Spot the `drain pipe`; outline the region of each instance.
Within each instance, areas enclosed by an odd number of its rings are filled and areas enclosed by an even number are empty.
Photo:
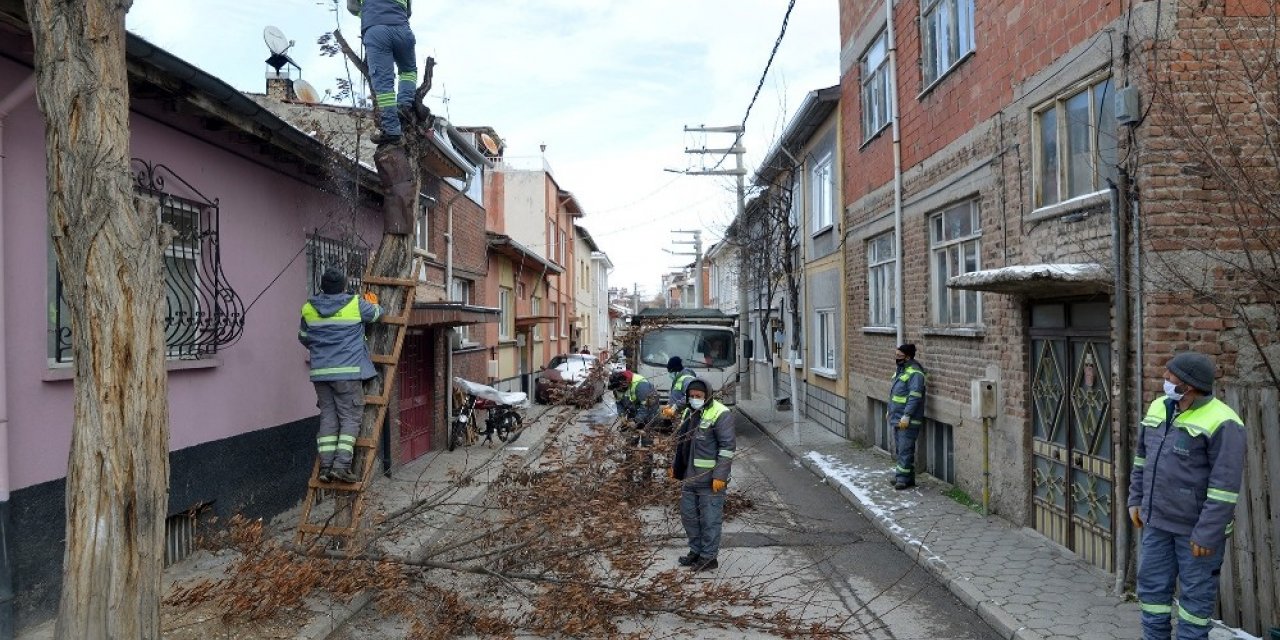
[[[5,325],[5,304],[4,277],[0,275],[0,638],[6,639],[15,637],[15,618],[14,607],[15,591],[11,547],[11,528],[9,450],[9,430],[7,396],[7,329]],[[26,102],[34,95],[36,78],[33,72],[0,102],[0,274],[8,272],[2,269],[4,250],[3,222],[5,218],[4,201],[3,173],[5,154],[4,147],[5,127],[8,115],[19,105]]]
[[[905,340],[904,297],[903,286],[903,225],[902,194],[903,188],[900,128],[899,124],[898,85],[896,77],[896,50],[893,14],[893,0],[885,0],[886,30],[891,100],[890,109],[894,172],[894,220],[896,255],[894,274],[895,282],[896,332],[896,344],[903,344]]]
[[[1129,365],[1130,331],[1130,309],[1129,300],[1126,219],[1128,208],[1128,174],[1122,167],[1118,173],[1119,184],[1109,181],[1113,244],[1113,312],[1116,331],[1116,369],[1118,376],[1117,403],[1121,410],[1112,414],[1120,416],[1120,433],[1115,443],[1116,471],[1113,505],[1127,505],[1131,463],[1130,450],[1129,405],[1131,396],[1127,381]],[[1116,534],[1117,565],[1115,593],[1123,594],[1129,551],[1130,525],[1127,515],[1127,508],[1122,507],[1123,525],[1115,528]]]
[[[454,203],[468,191],[474,178],[475,172],[468,172],[463,188],[446,202],[447,220],[447,228],[445,236],[446,248],[446,254],[445,277],[446,299],[452,300],[452,290],[454,254]],[[446,415],[450,421],[453,415],[453,352],[451,335],[447,333],[445,348],[447,378],[446,383]],[[448,331],[456,331],[452,327]]]

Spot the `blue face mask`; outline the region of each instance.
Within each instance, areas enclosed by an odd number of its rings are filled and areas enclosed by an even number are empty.
[[[705,399],[694,398],[689,400],[689,404],[690,408],[696,411],[701,410],[705,404]]]
[[[1177,392],[1177,385],[1167,380],[1165,380],[1163,384],[1163,389],[1166,396],[1173,400],[1178,401],[1184,397],[1185,393],[1181,393]]]

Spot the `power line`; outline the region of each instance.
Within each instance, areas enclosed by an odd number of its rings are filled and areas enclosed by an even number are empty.
[[[781,25],[780,30],[751,99],[745,111],[740,124],[742,132],[738,134],[739,142],[745,133],[747,121],[762,89],[777,53],[783,40],[789,24],[789,20],[797,0],[790,0]],[[723,163],[730,153],[726,152],[711,168],[713,170],[718,169]]]

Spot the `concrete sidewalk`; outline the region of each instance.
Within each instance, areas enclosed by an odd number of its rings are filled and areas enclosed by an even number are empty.
[[[790,411],[777,412],[766,399],[739,401],[736,408],[799,462],[836,488],[892,541],[936,577],[1006,639],[1135,640],[1141,638],[1138,605],[1110,592],[1115,579],[1046,539],[997,516],[985,517],[943,494],[947,486],[924,476],[916,488],[899,492],[891,487],[893,461],[881,452],[862,448],[807,419],[801,425],[799,439],[794,432]],[[1226,627],[1213,629],[1212,640],[1255,637]]]
[[[466,504],[481,500],[493,475],[500,472],[504,458],[515,455],[531,461],[541,454],[550,425],[560,420],[575,419],[579,412],[568,408],[533,405],[526,411],[525,428],[516,441],[505,446],[500,441],[491,446],[480,443],[452,451],[432,451],[412,462],[394,469],[390,479],[378,473],[367,494],[366,525],[373,514],[390,514],[405,509],[415,502],[448,492],[450,504]],[[308,602],[304,610],[252,637],[291,637],[295,640],[324,640],[371,602],[371,595],[362,595],[345,604],[322,595]],[[396,535],[379,538],[369,551],[393,556],[415,557],[423,552],[451,527],[456,514],[445,510],[428,510],[397,528]],[[163,607],[162,637],[182,640],[232,637],[243,638],[246,630],[232,630],[218,620],[217,612],[209,608],[192,611],[173,611],[171,607]],[[163,581],[167,588],[201,579],[221,580],[237,555],[230,550],[201,551],[166,569]],[[300,514],[300,506],[276,516],[268,526],[270,536],[292,542]],[[47,640],[53,638],[54,620],[21,630],[17,640]],[[475,481],[459,489],[451,479],[457,473],[475,474]]]

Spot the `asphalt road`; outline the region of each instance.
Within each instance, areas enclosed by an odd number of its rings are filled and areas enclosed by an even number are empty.
[[[751,497],[757,506],[745,521],[728,525],[721,556],[731,568],[734,557],[750,557],[765,549],[786,549],[780,560],[800,562],[810,590],[832,592],[854,616],[846,630],[854,637],[903,640],[914,639],[993,640],[999,637],[976,613],[968,609],[931,575],[881,534],[835,490],[820,481],[751,424],[739,420],[738,449],[734,470],[733,486]]]
[[[731,490],[748,499],[753,507],[732,516],[725,523],[719,569],[712,573],[690,574],[690,579],[761,585],[776,605],[795,617],[810,621],[843,621],[842,631],[850,638],[897,640],[996,640],[998,635],[913,560],[888,540],[835,490],[823,483],[748,422],[740,421]],[[627,630],[652,638],[740,639],[774,637],[758,631],[698,627],[669,615],[623,625]],[[654,570],[673,568],[677,557],[687,551],[674,506],[668,509],[654,509],[645,517],[652,525],[655,540],[663,541],[655,554]],[[373,606],[365,608],[329,638],[336,640],[406,637],[405,623],[382,615]],[[561,439],[572,440],[590,432],[587,428],[562,432]]]

